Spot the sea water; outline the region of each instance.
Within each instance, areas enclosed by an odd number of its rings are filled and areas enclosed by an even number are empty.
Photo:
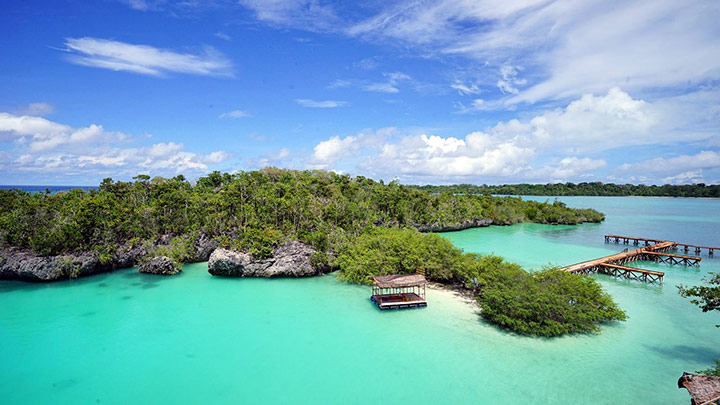
[[[593,275],[625,310],[629,320],[604,326],[601,332],[550,339],[519,336],[490,326],[479,317],[475,306],[449,292],[428,290],[428,308],[381,312],[369,301],[370,288],[337,281],[336,274],[304,279],[230,279],[209,276],[206,263],[188,264],[180,275],[168,277],[140,274],[134,269],[48,284],[0,281],[0,402],[5,404],[60,403],[430,403],[688,403],[689,395],[675,385],[682,372],[706,368],[720,355],[720,314],[705,313],[677,294],[676,284],[697,285],[708,272],[720,272],[720,259],[703,254],[700,268],[638,262],[634,266],[666,272],[664,286]],[[499,254],[532,270],[548,264],[564,265],[617,252],[627,246],[604,242],[603,234],[610,233],[720,246],[720,200],[598,197],[562,197],[569,206],[595,208],[608,214],[605,223],[564,226],[529,224],[474,229],[442,234],[465,251]]]

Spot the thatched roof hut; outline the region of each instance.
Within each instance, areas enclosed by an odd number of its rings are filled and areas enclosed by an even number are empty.
[[[427,281],[422,274],[396,274],[394,275],[384,275],[372,277],[375,285],[381,288],[396,288],[416,286],[423,286],[427,284]]]
[[[426,295],[426,286],[428,282],[422,274],[398,274],[394,275],[384,275],[372,277],[373,282],[372,286],[371,301],[375,303],[380,309],[389,309],[410,308],[423,307],[427,306]]]
[[[702,405],[720,402],[720,377],[716,377],[687,373],[685,371],[678,381],[678,389],[686,388],[691,396],[691,403],[694,405]]]

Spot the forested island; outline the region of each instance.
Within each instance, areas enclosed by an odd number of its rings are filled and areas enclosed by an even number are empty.
[[[497,257],[463,253],[444,238],[431,233],[492,225],[509,225],[520,222],[571,224],[603,221],[604,215],[592,209],[572,209],[557,201],[551,204],[471,193],[433,193],[413,187],[322,171],[298,171],[267,168],[262,170],[232,174],[214,172],[192,184],[181,175],[170,179],[140,175],[130,182],[104,180],[97,189],[50,193],[30,193],[17,190],[0,190],[0,277],[45,281],[66,278],[140,265],[141,272],[149,263],[165,275],[179,272],[183,263],[209,260],[210,274],[230,276],[307,276],[339,269],[339,278],[355,283],[368,283],[370,275],[421,272],[431,281],[461,286],[475,295],[482,305],[482,316],[500,326],[519,332],[547,336],[598,330],[598,323],[624,319],[625,315],[592,278],[549,269],[532,274]]]
[[[456,185],[435,185],[413,186],[419,189],[433,193],[469,194],[482,195],[486,194],[499,195],[524,195],[547,196],[633,196],[680,197],[720,198],[720,185],[708,185],[701,183],[689,185],[647,185],[619,184],[596,182],[589,182],[573,183],[566,183],[531,184],[479,185],[464,184]]]

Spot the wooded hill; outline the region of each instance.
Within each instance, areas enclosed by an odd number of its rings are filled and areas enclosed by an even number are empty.
[[[34,249],[38,253],[49,255],[86,250],[111,253],[118,244],[151,240],[165,235],[178,236],[201,232],[220,241],[221,245],[252,252],[257,258],[267,256],[282,239],[294,239],[309,243],[322,252],[341,246],[350,237],[360,234],[367,226],[416,227],[424,225],[451,226],[482,218],[491,220],[495,224],[510,224],[525,221],[570,224],[601,221],[605,216],[591,209],[571,209],[560,203],[546,204],[507,197],[502,198],[478,195],[435,194],[393,182],[386,184],[362,177],[354,177],[322,171],[296,171],[267,168],[262,170],[232,174],[214,172],[192,184],[181,175],[170,179],[140,175],[130,182],[104,180],[96,190],[73,190],[54,194],[25,192],[18,190],[0,190],[0,245]]]

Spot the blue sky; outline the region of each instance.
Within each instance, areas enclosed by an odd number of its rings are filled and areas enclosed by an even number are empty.
[[[213,170],[233,172],[272,166],[297,169],[321,169],[417,184],[594,181],[646,184],[720,182],[720,16],[718,1],[636,1],[472,0],[340,2],[295,0],[191,1],[151,0],[57,1],[4,1],[0,14],[0,184],[94,185],[107,176],[125,181],[140,173],[166,177],[183,174],[191,180]]]

